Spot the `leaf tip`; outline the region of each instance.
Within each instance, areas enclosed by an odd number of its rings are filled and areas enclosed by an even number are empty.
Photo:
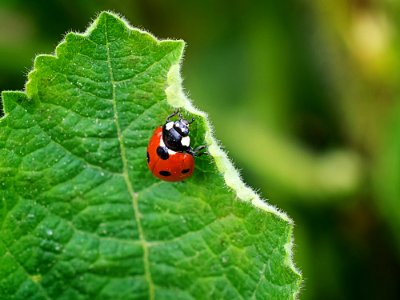
[[[121,22],[121,21],[130,27],[132,27],[131,26],[127,20],[122,16],[110,10],[106,10],[108,11],[101,11],[95,18],[87,29],[85,33],[86,34],[90,34],[93,30],[95,28],[100,24],[104,23],[108,21],[114,21]]]

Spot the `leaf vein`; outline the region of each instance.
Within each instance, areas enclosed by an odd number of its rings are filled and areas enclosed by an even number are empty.
[[[154,288],[154,284],[151,276],[150,269],[149,254],[147,242],[146,242],[142,226],[141,221],[138,203],[138,199],[137,194],[134,193],[133,187],[129,177],[128,161],[126,155],[126,151],[122,131],[119,122],[119,117],[116,98],[116,82],[114,81],[114,77],[111,59],[110,50],[110,44],[108,34],[108,24],[106,19],[105,26],[105,32],[106,44],[107,58],[109,73],[110,78],[112,86],[112,94],[114,115],[114,119],[117,130],[118,137],[120,144],[120,149],[121,157],[123,164],[123,174],[126,185],[129,193],[132,199],[132,203],[135,217],[136,224],[138,229],[139,239],[143,249],[143,259],[145,276],[149,286],[149,299],[153,300],[155,299]]]

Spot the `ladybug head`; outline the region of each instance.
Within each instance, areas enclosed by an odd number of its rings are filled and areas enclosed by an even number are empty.
[[[183,137],[188,136],[189,132],[189,125],[194,121],[194,117],[191,122],[189,122],[185,119],[180,118],[180,119],[174,122],[173,128]]]

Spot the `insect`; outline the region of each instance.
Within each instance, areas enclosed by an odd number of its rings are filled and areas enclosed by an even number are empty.
[[[194,117],[190,122],[183,118],[182,114],[178,111],[176,111],[167,117],[165,124],[156,128],[149,142],[147,149],[147,163],[150,170],[154,176],[162,180],[174,182],[186,179],[192,176],[195,163],[194,158],[208,153],[203,150],[207,147],[203,145],[193,149],[190,145],[189,126],[195,121]],[[180,117],[175,121],[170,119],[177,115]]]

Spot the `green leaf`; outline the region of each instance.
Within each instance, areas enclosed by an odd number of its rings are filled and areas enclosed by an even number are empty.
[[[205,114],[195,109],[182,92],[179,65],[184,46],[182,41],[169,40],[159,41],[147,33],[131,27],[117,16],[104,11],[84,34],[68,33],[53,55],[41,55],[37,57],[24,92],[3,92],[5,115],[0,121],[0,299],[292,299],[298,292],[301,277],[292,262],[291,254],[293,225],[289,218],[262,200],[241,181],[238,174],[212,136]],[[192,145],[208,144],[210,155],[197,158],[194,177],[184,182],[170,183],[156,180],[146,166],[146,147],[155,127],[161,124],[174,107],[180,107],[188,117],[196,116],[197,120],[191,128]]]

